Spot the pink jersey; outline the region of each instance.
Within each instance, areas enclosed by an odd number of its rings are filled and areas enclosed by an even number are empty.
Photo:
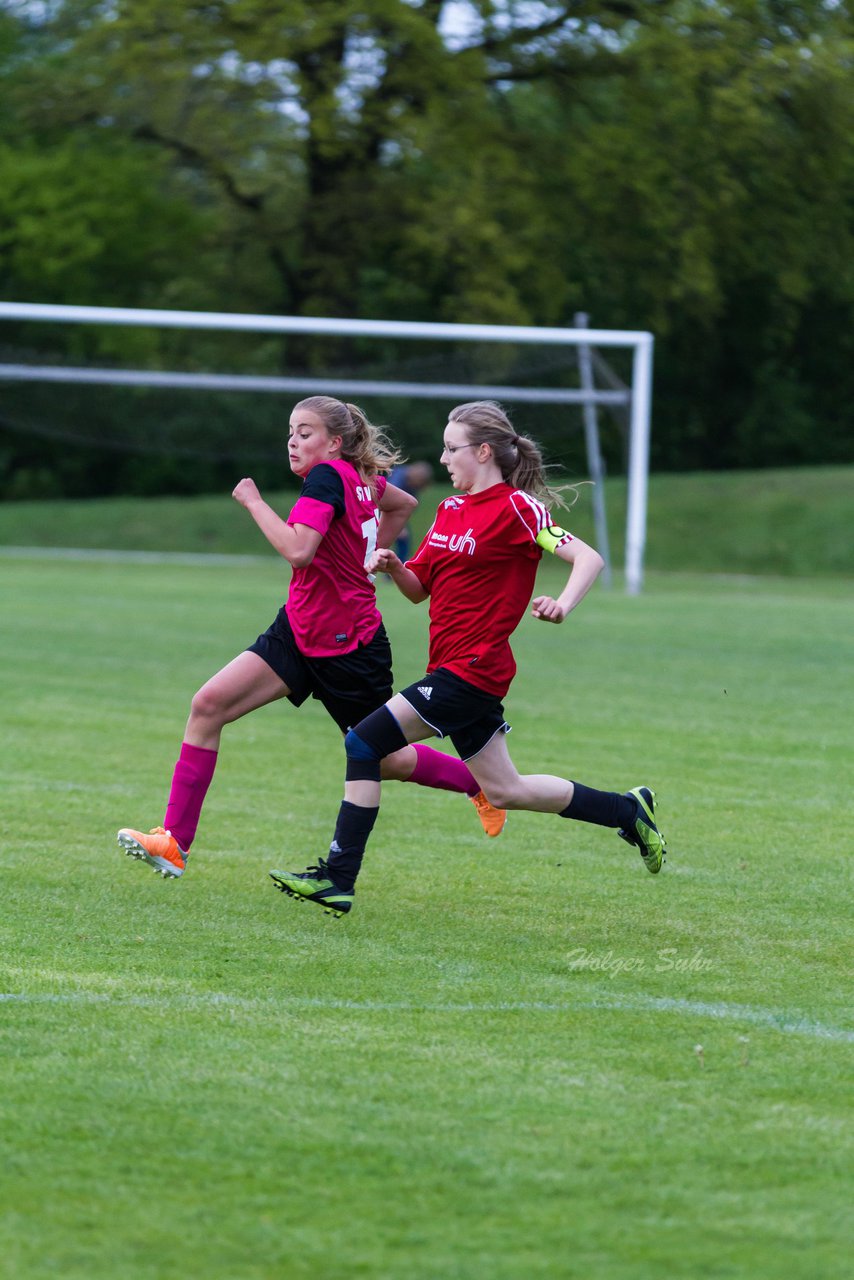
[[[287,615],[299,647],[307,657],[328,657],[350,652],[372,639],[381,623],[373,583],[365,571],[365,562],[376,546],[379,512],[377,505],[387,483],[384,476],[373,480],[376,497],[354,466],[343,459],[315,464],[304,479],[302,491],[287,520],[290,525],[302,524],[324,535],[310,566],[293,569],[286,607]]]
[[[536,572],[542,552],[536,541],[538,533],[553,522],[548,509],[533,497],[502,482],[480,493],[450,497],[441,504],[432,526],[414,557],[407,563],[430,596],[430,637],[428,671],[443,667],[479,688],[503,698],[517,669],[508,639],[521,619],[533,593]]]

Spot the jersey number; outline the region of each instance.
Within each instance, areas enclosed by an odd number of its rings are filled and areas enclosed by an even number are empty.
[[[371,556],[376,549],[378,534],[378,518],[376,512],[372,517],[362,522],[361,527],[362,534],[366,541],[366,549],[363,564],[366,567]]]

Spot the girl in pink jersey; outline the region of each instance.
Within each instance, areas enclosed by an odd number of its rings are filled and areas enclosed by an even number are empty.
[[[449,415],[441,458],[459,495],[445,499],[417,554],[404,565],[388,547],[375,551],[368,568],[389,574],[403,594],[414,603],[430,600],[429,661],[424,678],[395,695],[346,735],[347,768],[344,798],[328,859],[302,873],[270,872],[277,886],[294,898],[313,901],[338,917],[352,908],[354,886],[368,837],[380,808],[381,759],[409,744],[433,736],[448,736],[491,802],[500,808],[547,812],[612,828],[638,849],[648,870],[654,874],[661,868],[666,843],[655,822],[654,793],[645,785],[623,793],[601,791],[548,774],[520,775],[508,753],[502,700],[516,671],[509,639],[531,601],[538,562],[546,549],[571,567],[567,583],[558,597],[536,596],[532,602],[533,618],[559,624],[584,598],[604,565],[597,551],[555,524],[543,500],[560,498],[546,486],[540,450],[531,439],[517,434],[501,406],[488,400],[459,405]]]
[[[147,833],[122,827],[117,839],[128,854],[146,862],[166,878],[182,876],[215,768],[223,727],[267,703],[286,698],[298,707],[310,696],[320,700],[344,733],[392,696],[391,649],[377,608],[373,581],[366,567],[377,548],[388,548],[403,528],[417,500],[388,482],[384,474],[400,456],[358,408],[330,397],[316,396],[299,402],[291,414],[288,447],[290,469],[303,480],[302,493],[285,521],[263,499],[252,479],[242,479],[232,496],[245,507],[269,542],[294,567],[288,598],[270,628],[195,693],[162,825]],[[499,835],[505,816],[488,803],[473,775],[460,761],[429,748],[402,744],[382,766],[382,776],[468,794],[488,835]]]

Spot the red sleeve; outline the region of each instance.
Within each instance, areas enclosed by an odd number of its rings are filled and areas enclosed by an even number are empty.
[[[536,539],[540,532],[552,523],[551,514],[541,502],[522,490],[514,490],[510,496],[510,503],[518,518],[517,527],[522,542],[530,541],[536,545]]]

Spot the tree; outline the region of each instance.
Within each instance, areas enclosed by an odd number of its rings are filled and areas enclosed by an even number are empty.
[[[850,457],[847,383],[853,327],[851,14],[840,0],[637,0],[449,5],[446,0],[201,0],[177,6],[168,0],[56,0],[49,5],[0,4],[0,86],[7,112],[0,136],[0,291],[9,296],[291,313],[562,324],[583,309],[600,325],[652,329],[657,335],[655,460],[659,466],[700,466]],[[202,362],[214,350],[208,339],[94,334],[99,353]],[[321,358],[309,342],[255,343],[241,358],[261,370]],[[219,363],[239,340],[216,339]]]

